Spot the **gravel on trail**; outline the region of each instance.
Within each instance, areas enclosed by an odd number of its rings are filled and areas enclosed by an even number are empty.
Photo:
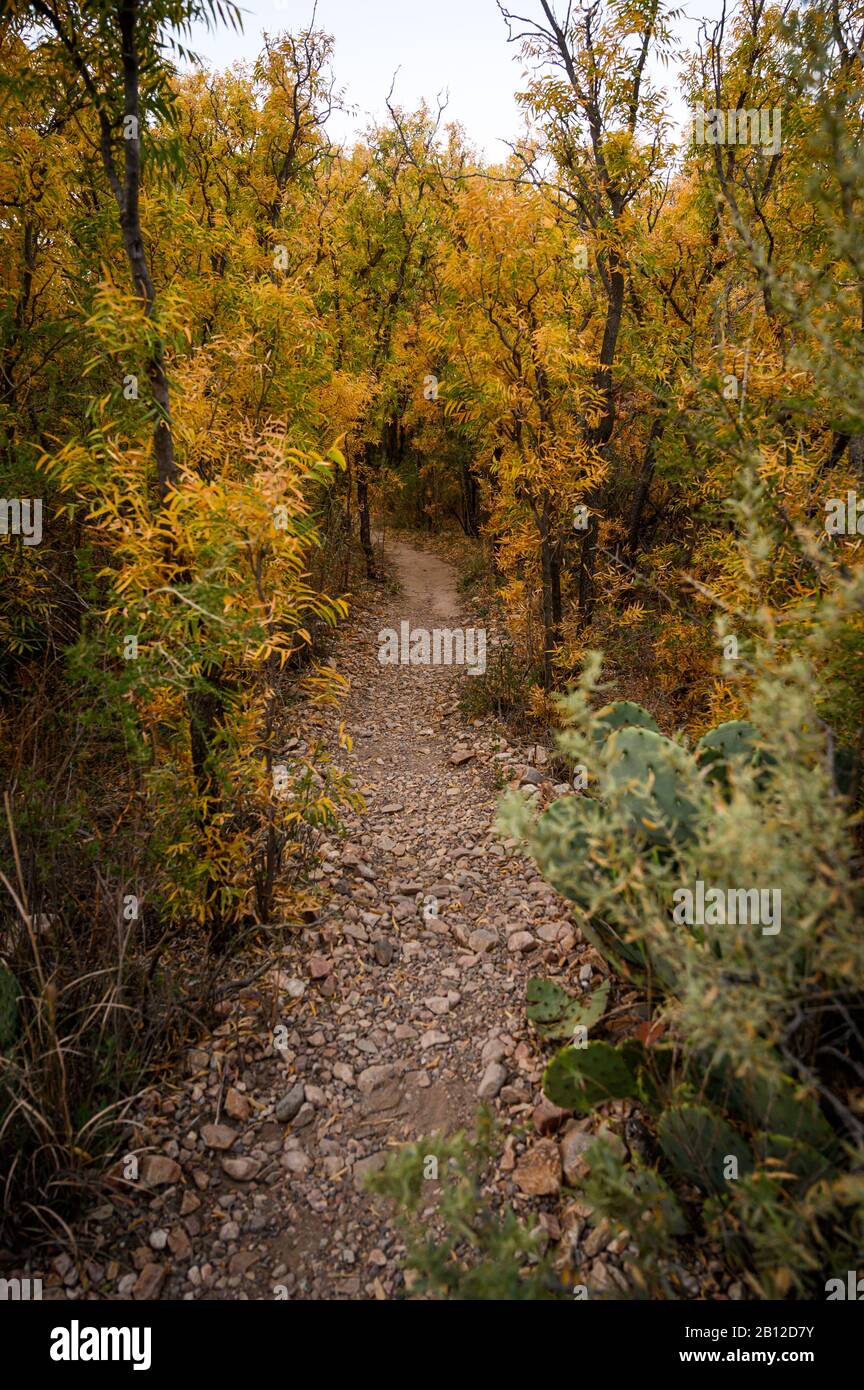
[[[234,999],[214,1033],[190,1050],[182,1071],[148,1093],[138,1112],[141,1160],[138,1180],[106,1195],[83,1219],[80,1259],[64,1250],[43,1273],[46,1298],[387,1300],[406,1293],[405,1250],[390,1202],[363,1189],[364,1176],[380,1169],[392,1147],[442,1131],[471,1128],[480,1103],[495,1107],[504,1141],[489,1187],[521,1213],[531,1210],[593,1290],[614,1294],[621,1285],[621,1245],[578,1199],[592,1122],[567,1116],[542,1099],[540,1083],[545,1058],[525,1020],[525,983],[531,974],[553,974],[574,990],[595,988],[607,973],[598,955],[582,940],[565,903],[493,828],[500,789],[508,782],[541,799],[570,789],[550,785],[543,748],[518,749],[492,718],[469,722],[459,710],[459,688],[469,676],[455,667],[381,665],[379,631],[407,622],[428,629],[464,625],[453,568],[440,557],[403,542],[387,545],[402,592],[381,589],[362,605],[339,639],[335,664],[350,679],[350,692],[338,712],[354,742],[338,756],[366,797],[366,810],[348,815],[344,832],[325,837],[317,882],[321,905],[317,922],[290,936],[273,970]]]

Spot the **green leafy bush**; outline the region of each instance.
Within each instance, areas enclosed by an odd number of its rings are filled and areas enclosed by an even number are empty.
[[[490,645],[485,673],[464,682],[460,698],[461,710],[471,719],[491,715],[524,718],[530,702],[531,691],[538,679],[538,672],[521,659],[512,645],[505,640],[498,645]]]
[[[752,1290],[763,1296],[817,1294],[835,1264],[853,1268],[864,1203],[864,1124],[861,1117],[861,1079],[864,1056],[864,955],[854,816],[834,777],[832,731],[818,718],[819,686],[806,650],[779,643],[768,631],[756,649],[749,694],[750,721],[727,724],[701,740],[694,752],[653,730],[637,706],[592,711],[600,657],[590,658],[579,686],[561,702],[567,727],[559,742],[563,752],[588,769],[590,794],[561,798],[539,816],[516,794],[504,799],[499,821],[504,834],[523,838],[549,881],[578,907],[581,928],[616,971],[650,983],[666,1033],[661,1046],[595,1041],[562,1049],[547,1067],[543,1089],[552,1102],[584,1113],[612,1099],[629,1099],[647,1108],[655,1123],[660,1156],[654,1174],[695,1189],[696,1223],[743,1270]],[[819,644],[860,600],[860,580],[853,579],[823,608]],[[594,1201],[620,1216],[622,1175],[600,1166],[591,1181]],[[719,915],[684,913],[678,905],[696,902],[698,884],[718,890]],[[641,1168],[630,1173],[636,1213],[653,1179]],[[630,1213],[631,1235],[647,1256],[641,1221]],[[762,916],[753,889],[770,892],[771,911]]]
[[[495,1134],[489,1113],[481,1110],[474,1134],[436,1135],[402,1147],[390,1157],[383,1171],[367,1178],[368,1190],[394,1199],[407,1238],[406,1283],[413,1294],[452,1300],[544,1300],[568,1295],[543,1255],[537,1225],[520,1222],[510,1208],[497,1212],[483,1191],[484,1180],[495,1151]]]

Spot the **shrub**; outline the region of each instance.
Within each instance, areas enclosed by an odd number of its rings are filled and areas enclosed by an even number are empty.
[[[450,1300],[530,1300],[560,1297],[566,1293],[542,1253],[537,1226],[520,1223],[510,1208],[497,1212],[483,1191],[484,1178],[495,1151],[495,1136],[489,1112],[481,1111],[473,1136],[462,1132],[446,1138],[438,1134],[403,1147],[390,1157],[384,1170],[366,1180],[369,1190],[394,1199],[407,1239],[406,1268],[414,1273],[406,1281],[412,1292]]]
[[[539,680],[539,672],[520,659],[512,645],[506,640],[497,645],[490,645],[485,673],[464,682],[460,699],[461,710],[471,719],[492,714],[500,718],[525,717],[529,708],[532,690]]]
[[[768,624],[754,650],[749,695],[750,721],[715,731],[692,752],[643,725],[592,711],[600,657],[589,659],[578,687],[561,701],[568,727],[559,740],[563,751],[589,770],[589,795],[559,799],[536,820],[520,796],[506,798],[500,818],[503,832],[524,837],[546,877],[581,909],[584,932],[615,968],[649,985],[666,1032],[661,1046],[599,1042],[563,1049],[548,1067],[543,1088],[555,1103],[587,1110],[614,1097],[633,1098],[654,1114],[661,1157],[653,1174],[632,1170],[635,1198],[664,1175],[697,1191],[695,1229],[718,1241],[760,1296],[815,1295],[835,1269],[853,1268],[864,1227],[864,1129],[860,1106],[864,1035],[864,942],[860,930],[862,902],[852,806],[837,786],[835,734],[819,717],[820,687],[808,644],[780,641]],[[862,581],[852,576],[823,604],[816,641],[821,649],[861,601]],[[593,1186],[594,1200],[621,1215],[621,1174],[600,1165]],[[753,888],[770,891],[766,916],[741,922],[742,893]],[[723,907],[686,920],[687,892],[696,903],[699,885]],[[648,1257],[641,1221],[625,1211],[625,1224]]]

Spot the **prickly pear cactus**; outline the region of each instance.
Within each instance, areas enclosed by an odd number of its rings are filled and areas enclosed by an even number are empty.
[[[749,721],[730,721],[719,726],[702,737],[696,745],[695,754],[698,765],[705,770],[710,780],[724,782],[728,781],[726,767],[730,762],[756,764],[759,760],[757,744],[758,732]]]
[[[653,717],[639,704],[628,701],[619,701],[611,704],[597,712],[593,725],[593,736],[596,744],[603,744],[610,734],[620,729],[631,727],[641,727],[659,734],[659,729]]]
[[[831,1158],[807,1144],[783,1135],[771,1133],[759,1133],[754,1138],[755,1150],[760,1163],[769,1173],[778,1178],[783,1174],[788,1174],[799,1184],[807,1186],[831,1175],[836,1169]]]
[[[575,998],[554,981],[535,977],[529,980],[527,987],[527,1016],[541,1035],[549,1039],[572,1038],[578,1027],[589,1029],[602,1017],[608,1001],[609,983],[605,982],[588,997]]]
[[[527,983],[526,996],[528,1005],[527,1016],[533,1023],[546,1025],[561,1017],[573,1000],[569,993],[554,981],[533,977]]]
[[[653,844],[674,845],[694,838],[697,806],[687,793],[693,785],[695,768],[692,760],[684,750],[667,738],[648,729],[630,727],[616,732],[606,741],[606,756],[610,795],[616,797],[632,819],[635,828]]]
[[[658,1141],[666,1159],[681,1175],[707,1193],[723,1193],[729,1191],[728,1183],[752,1170],[753,1158],[749,1147],[740,1135],[728,1125],[722,1117],[701,1106],[679,1106],[664,1111],[658,1126]]]
[[[725,1106],[755,1129],[767,1131],[814,1148],[823,1153],[828,1153],[836,1144],[836,1134],[812,1097],[802,1096],[791,1078],[769,1079],[755,1076],[750,1078],[733,1078],[723,1090]]]
[[[0,1052],[5,1052],[16,1039],[18,1032],[18,1003],[19,987],[17,979],[4,965],[0,964]]]
[[[567,796],[552,803],[532,828],[529,838],[529,847],[543,875],[561,894],[585,909],[591,905],[592,889],[607,871],[600,857],[591,852],[592,836],[601,836],[603,828],[602,808],[597,802],[585,797]]]
[[[569,1047],[562,1050],[547,1066],[543,1081],[543,1092],[552,1103],[562,1108],[587,1113],[597,1104],[616,1098],[635,1097],[639,1095],[638,1078],[634,1063],[636,1055],[633,1051],[615,1047],[604,1041],[595,1041],[583,1048]]]
[[[594,892],[599,888],[609,887],[613,881],[604,856],[603,839],[606,832],[602,804],[587,797],[566,796],[552,803],[532,827],[527,837],[528,847],[544,876],[559,892],[586,912],[591,908]],[[586,937],[606,959],[612,959],[626,976],[633,967],[640,972],[646,964],[640,945],[625,943],[611,927],[595,917],[581,922],[581,928]]]

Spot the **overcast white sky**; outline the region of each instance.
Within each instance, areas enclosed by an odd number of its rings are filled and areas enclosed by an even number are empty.
[[[341,140],[386,114],[385,100],[397,68],[395,99],[402,107],[413,108],[424,97],[432,104],[440,90],[449,90],[448,116],[463,123],[472,142],[491,159],[506,156],[503,139],[514,139],[522,125],[513,94],[520,88],[521,67],[516,45],[507,45],[507,29],[494,0],[318,0],[317,25],[335,35],[335,70],[338,84],[346,89],[346,101],[359,109],[355,118],[335,115],[331,129],[333,137]],[[309,23],[314,0],[241,0],[244,16],[242,35],[223,27],[215,31],[195,30],[194,46],[210,66],[225,67],[238,59],[252,60],[261,48],[261,34],[300,29]],[[700,17],[717,17],[723,0],[684,0],[688,18],[678,25],[683,46],[695,40]],[[528,16],[541,15],[539,0],[520,0],[511,7]],[[667,78],[676,119],[683,120],[685,113],[676,93],[674,74]]]

